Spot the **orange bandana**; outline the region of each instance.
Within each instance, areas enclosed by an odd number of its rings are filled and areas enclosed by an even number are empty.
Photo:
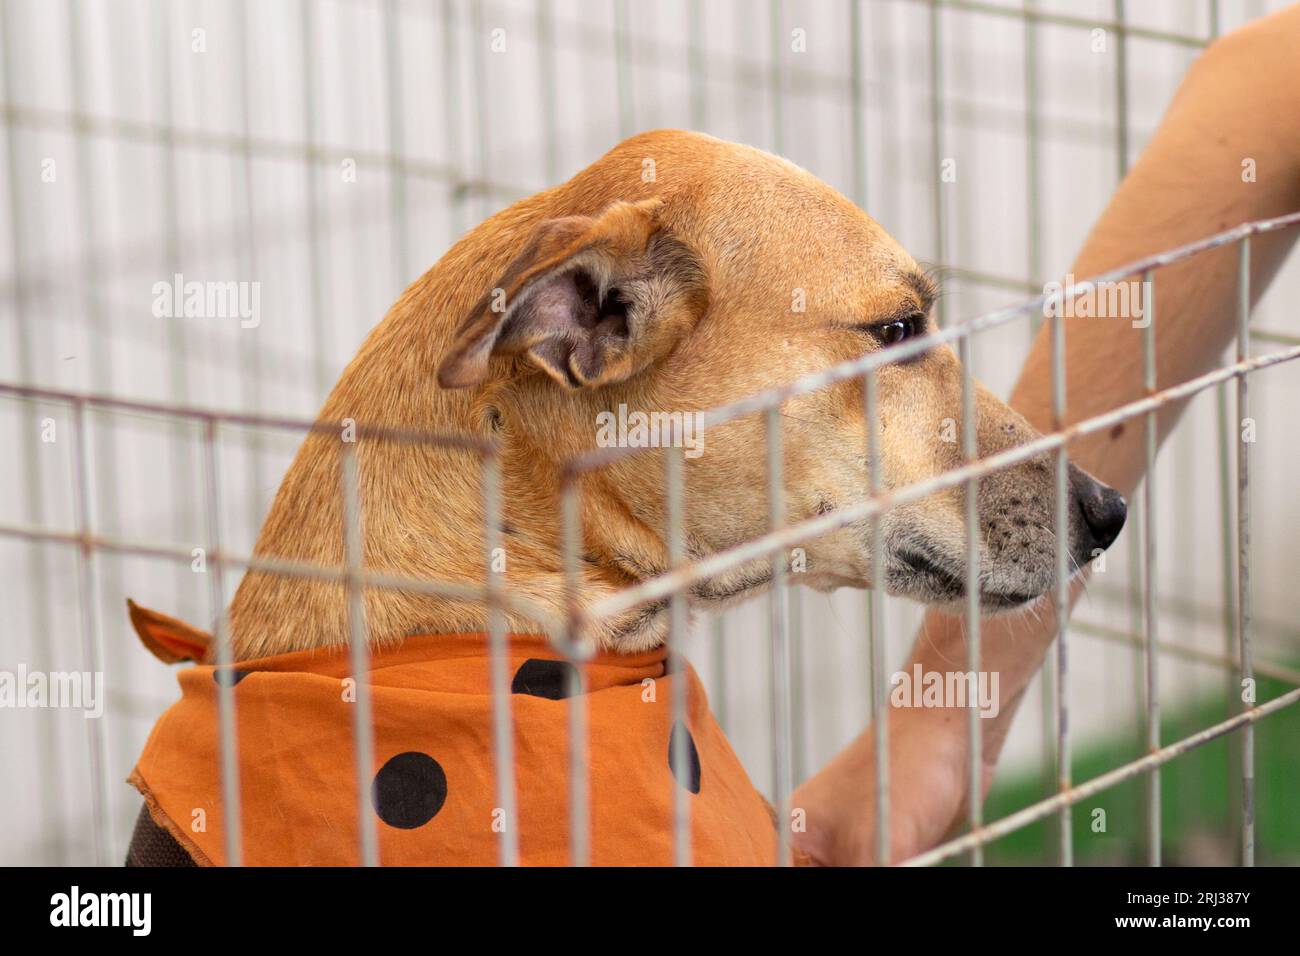
[[[688,665],[688,761],[674,771],[669,762],[673,675],[665,675],[665,650],[630,656],[601,654],[586,665],[591,863],[598,865],[671,865],[673,788],[688,789],[695,865],[770,865],[777,854],[773,818],[715,722],[696,674]],[[400,647],[372,654],[370,682],[374,721],[374,772],[364,813],[376,814],[380,862],[389,865],[494,865],[499,861],[488,650],[481,633],[410,637]],[[298,652],[238,663],[227,677],[235,686],[244,860],[249,865],[356,865],[359,855],[350,665],[347,649]],[[514,635],[509,640],[520,862],[533,865],[569,864],[567,664],[541,636]],[[129,781],[143,794],[151,814],[201,865],[224,863],[217,721],[218,668],[201,664],[179,671],[182,698],[157,721]],[[202,659],[209,636],[170,618],[131,605],[132,621],[145,644],[164,661]]]

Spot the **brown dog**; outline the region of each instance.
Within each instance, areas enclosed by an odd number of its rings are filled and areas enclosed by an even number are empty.
[[[687,132],[656,131],[626,141],[566,183],[511,206],[474,229],[404,293],[345,371],[321,412],[323,419],[492,437],[501,447],[507,585],[559,617],[564,599],[558,508],[559,477],[565,459],[596,446],[598,414],[615,409],[684,412],[706,409],[923,333],[936,289],[912,258],[860,209],[796,165],[754,149]],[[366,569],[475,585],[482,582],[483,515],[478,464],[468,453],[362,439],[358,444]],[[665,570],[663,469],[651,451],[586,476],[581,486],[584,545],[581,600],[587,603]],[[981,599],[989,610],[1017,607],[1049,590],[1055,581],[1051,458],[1043,455],[980,481]],[[864,500],[869,481],[860,382],[850,381],[789,400],[784,407],[785,514],[793,522]],[[962,418],[960,366],[947,346],[884,368],[879,375],[882,482],[890,488],[924,479],[962,463],[951,425]],[[767,528],[763,421],[753,417],[710,429],[700,455],[687,460],[687,547],[694,558],[758,537]],[[237,659],[345,643],[349,630],[342,586],[250,572],[229,610]],[[344,558],[338,439],[319,434],[308,437],[280,487],[258,541],[258,554],[338,566]],[[964,492],[954,489],[890,511],[882,521],[888,591],[933,603],[956,601],[965,591]],[[407,635],[482,630],[483,608],[405,592],[370,590],[366,595],[366,622],[373,641],[392,645]],[[820,589],[868,586],[876,575],[865,521],[807,543],[804,582]],[[1072,469],[1070,555],[1080,566],[1113,541],[1125,521],[1123,498],[1080,471]],[[605,650],[635,652],[661,644],[667,613],[657,604],[599,624],[586,636]],[[981,387],[977,395],[979,453],[985,457],[1036,436],[1021,417]],[[756,563],[695,586],[691,600],[708,605],[758,593],[769,579],[766,563]],[[529,622],[511,617],[510,630],[529,630]]]
[[[567,602],[557,498],[564,462],[609,440],[609,416],[695,413],[926,333],[935,288],[913,260],[860,210],[802,170],[768,154],[694,134],[667,131],[632,138],[564,185],[514,205],[475,229],[404,294],[344,373],[321,413],[329,421],[492,438],[500,448],[506,585],[543,619],[560,620]],[[219,823],[199,832],[186,825],[196,807],[218,807],[216,686],[237,684],[244,844],[250,863],[354,863],[366,808],[357,811],[351,765],[346,656],[310,653],[349,640],[349,608],[343,586],[251,571],[229,610],[236,659],[270,658],[229,671],[200,667],[181,672],[182,699],[159,720],[131,779],[146,797],[130,859],[228,863]],[[376,761],[368,793],[384,862],[481,864],[497,858],[488,684],[482,638],[483,605],[374,587],[365,593],[365,624],[379,651],[372,672]],[[694,859],[714,865],[768,863],[776,854],[770,814],[717,726],[688,667],[685,762],[667,761],[670,713],[641,691],[664,677],[665,605],[662,601],[599,620],[583,635],[606,654],[589,666],[593,862],[661,864],[672,859],[670,790],[690,792]],[[484,508],[479,460],[467,451],[360,437],[316,432],[306,440],[280,488],[258,542],[257,554],[337,567],[344,563],[341,448],[357,452],[364,567],[395,576],[479,585],[484,577]],[[890,591],[936,604],[957,601],[966,587],[965,491],[960,486],[890,510],[882,519],[884,567],[874,569],[868,522],[855,522],[806,543],[799,581],[824,589],[883,581]],[[568,732],[561,699],[572,685],[533,621],[511,613],[521,860],[547,865],[573,861],[564,831]],[[623,458],[581,478],[581,602],[587,604],[667,569],[662,451]],[[861,382],[851,379],[783,404],[784,513],[795,522],[863,502],[870,484]],[[1052,469],[1043,455],[980,481],[980,600],[993,610],[1021,606],[1055,583]],[[879,370],[880,478],[892,489],[961,465],[955,425],[962,418],[962,372],[950,348],[937,346]],[[687,454],[685,544],[696,559],[732,547],[767,531],[765,423],[751,415],[694,435]],[[1079,565],[1113,542],[1125,519],[1120,496],[1076,469],[1071,476],[1070,555]],[[978,451],[986,456],[1034,437],[1025,421],[981,388],[976,396]],[[138,632],[166,660],[204,655],[207,637],[166,617],[132,608]],[[770,564],[758,560],[692,586],[691,602],[714,605],[756,593],[770,582]]]

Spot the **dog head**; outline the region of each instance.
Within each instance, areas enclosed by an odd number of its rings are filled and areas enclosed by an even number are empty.
[[[686,544],[693,557],[724,550],[768,531],[765,424],[760,415],[737,419],[691,437],[693,414],[931,332],[936,285],[882,228],[845,198],[795,165],[765,153],[694,134],[661,131],[629,140],[548,197],[550,214],[534,225],[509,267],[481,297],[443,352],[437,379],[446,388],[475,387],[503,427],[503,441],[553,464],[609,438],[655,444],[655,413],[691,442],[686,451]],[[805,544],[799,581],[821,588],[870,585],[882,576],[888,591],[934,604],[960,600],[966,587],[965,489],[958,486],[891,509],[881,519],[884,567],[872,568],[869,521],[857,521]],[[871,496],[862,382],[856,378],[788,399],[781,407],[785,518],[790,523],[858,504]],[[984,477],[977,484],[981,601],[990,610],[1018,607],[1051,589],[1055,581],[1054,461],[1047,453]],[[919,355],[887,364],[878,371],[879,479],[886,489],[900,488],[962,466],[962,370],[951,348],[938,344]],[[586,484],[585,538],[588,561],[635,579],[664,570],[664,469],[653,452],[615,462]],[[1080,567],[1113,542],[1124,523],[1125,503],[1116,492],[1073,467],[1069,472],[1070,558]],[[1037,437],[1029,423],[981,386],[975,395],[977,451],[984,458]],[[769,579],[765,562],[755,562],[697,586],[695,598],[718,602],[753,591]]]

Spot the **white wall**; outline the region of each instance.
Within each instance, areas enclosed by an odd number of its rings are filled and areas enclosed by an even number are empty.
[[[554,2],[551,53],[538,41],[536,9],[520,0],[493,3],[326,0],[310,3],[5,0],[3,45],[6,158],[0,204],[0,380],[209,407],[309,417],[363,336],[405,284],[438,258],[459,232],[510,200],[574,173],[632,130],[687,125],[770,149],[774,144],[768,5],[740,0],[702,3],[703,86],[691,84],[691,3],[624,4],[630,39],[619,71],[612,2]],[[1030,250],[1023,26],[1017,18],[948,9],[941,14],[942,156],[957,159],[958,181],[946,188],[946,264],[1019,281],[1060,275],[1117,182],[1115,36],[1096,54],[1086,28],[1037,27],[1040,245]],[[930,7],[916,0],[876,0],[863,8],[868,211],[920,259],[936,262],[930,85]],[[143,652],[126,623],[125,596],[204,625],[209,616],[206,578],[158,560],[101,556],[96,591],[110,703],[106,716],[115,854],[122,852],[139,800],[123,781],[156,715],[176,696],[175,675]],[[206,538],[199,433],[140,414],[92,414],[89,453],[94,528],[108,535],[190,549]],[[0,711],[0,863],[84,862],[92,858],[85,720],[73,711]],[[787,80],[780,140],[788,156],[852,196],[848,4],[828,0],[782,3],[780,61]],[[1299,379],[1289,367],[1255,377],[1255,594],[1262,658],[1295,652],[1300,595],[1291,581],[1300,508],[1291,489]],[[1212,609],[1221,595],[1217,456],[1212,395],[1199,399],[1159,462],[1159,593]],[[0,537],[0,669],[78,670],[82,666],[74,551]],[[860,595],[803,596],[801,765],[812,770],[865,725],[866,649]],[[0,524],[74,526],[69,410],[0,397]],[[765,617],[757,604],[727,621],[725,721],[760,787],[769,780]],[[246,553],[296,442],[292,436],[228,429],[222,446],[225,541]],[[1138,661],[1129,651],[1079,635],[1072,652],[1075,729],[1082,740],[1136,720]],[[242,330],[236,320],[156,319],[151,286],[179,271],[194,279],[260,281],[262,324]],[[1129,44],[1130,155],[1140,151],[1196,49],[1136,38]],[[980,339],[977,373],[1005,395],[1028,343],[1021,325]],[[1143,27],[1206,36],[1209,3],[1165,1],[1126,5]],[[1123,544],[1079,617],[1127,627],[1122,595],[1131,575]],[[1022,297],[1007,287],[952,278],[946,284],[948,317],[967,317]],[[1300,266],[1293,262],[1259,309],[1258,325],[1294,333]],[[1160,672],[1167,700],[1223,685],[1215,671],[1167,659]],[[1195,618],[1166,613],[1161,634],[1193,646],[1223,647],[1214,612]],[[1028,767],[1041,753],[1039,708],[1029,705],[1013,733],[1006,768]],[[899,664],[912,638],[916,609],[890,602],[889,662]],[[1110,19],[1110,2],[1043,2],[1039,9]],[[1281,4],[1223,0],[1225,28]],[[714,682],[713,655],[697,644],[696,665]],[[788,52],[793,29],[806,30],[807,53]],[[505,29],[506,51],[490,51],[490,30]],[[55,443],[39,441],[45,417],[60,429]],[[206,52],[192,52],[193,30],[205,30]],[[553,113],[540,76],[554,76]],[[457,188],[485,179],[496,185],[487,192]],[[356,161],[356,182],[342,178],[344,160]]]

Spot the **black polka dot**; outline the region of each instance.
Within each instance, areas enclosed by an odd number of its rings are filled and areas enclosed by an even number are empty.
[[[512,693],[536,696],[552,700],[560,700],[570,696],[570,680],[576,673],[574,666],[566,661],[530,659],[524,662],[514,676],[512,683]]]
[[[447,795],[447,782],[445,773],[439,763],[427,754],[412,751],[399,754],[388,760],[376,775],[371,788],[372,803],[381,820],[394,828],[413,829],[424,825],[441,810]]]
[[[247,676],[250,672],[234,668],[216,668],[213,672],[213,678],[219,685],[226,686],[235,686]]]
[[[691,792],[699,794],[701,786],[701,767],[698,752],[694,741],[688,729],[677,722],[674,726],[674,734],[669,735],[669,765],[677,782]],[[672,742],[678,728],[681,729],[685,743],[685,768],[680,768],[674,764]]]

